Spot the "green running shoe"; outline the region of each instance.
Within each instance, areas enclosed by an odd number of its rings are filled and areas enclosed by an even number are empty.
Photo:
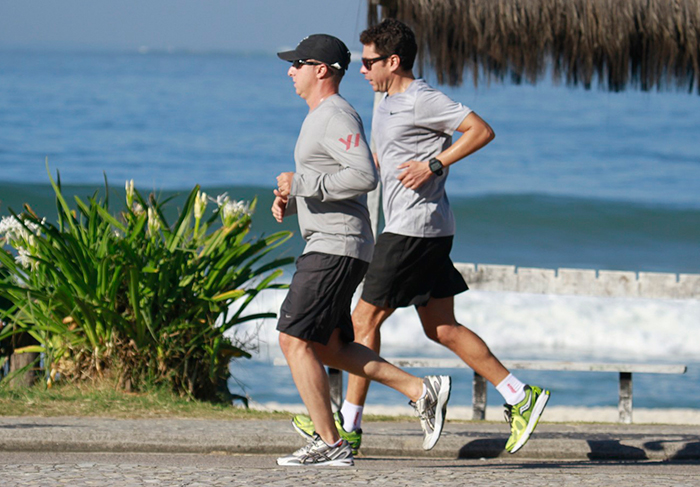
[[[353,455],[357,455],[361,445],[362,431],[361,429],[347,433],[342,426],[342,418],[340,412],[334,413],[335,424],[341,438],[349,443],[352,450]],[[296,432],[309,441],[313,440],[315,432],[315,429],[312,421],[310,417],[306,415],[301,414],[293,417],[292,424]]]
[[[511,434],[505,446],[506,451],[512,454],[516,452],[524,446],[537,425],[550,396],[550,392],[535,386],[525,385],[524,390],[526,396],[524,400],[515,405],[505,405],[505,413],[506,421],[511,425]]]

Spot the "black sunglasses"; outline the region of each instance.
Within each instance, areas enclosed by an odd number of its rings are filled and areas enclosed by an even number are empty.
[[[362,63],[364,67],[368,70],[371,70],[373,64],[379,61],[381,61],[389,58],[392,55],[384,55],[386,56],[381,56],[374,58],[362,58]]]
[[[324,63],[305,60],[295,60],[292,62],[292,66],[296,69],[300,69],[302,65],[313,65],[311,66],[320,65]]]

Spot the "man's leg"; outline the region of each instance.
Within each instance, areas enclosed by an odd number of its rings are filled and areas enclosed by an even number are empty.
[[[509,372],[492,353],[484,341],[469,329],[457,323],[454,313],[454,297],[447,298],[431,298],[426,306],[417,308],[425,332],[428,337],[450,349],[469,365],[474,371],[491,382],[506,401],[506,414],[510,421],[511,435],[506,444],[506,450],[513,454],[524,446],[537,425],[549,398],[549,391],[536,386],[525,385]]]
[[[336,330],[327,345],[313,344],[316,352],[325,365],[346,371],[367,381],[376,381],[402,393],[414,403],[422,397],[424,391],[422,379],[412,375],[381,358],[378,354],[367,347],[355,342],[343,342],[340,337],[339,330]]]
[[[314,344],[318,354],[325,364],[379,382],[400,392],[407,396],[418,413],[424,433],[423,447],[426,451],[432,449],[440,437],[444,423],[447,403],[449,399],[451,390],[451,380],[449,376],[428,376],[423,379],[418,378],[387,362],[374,352],[363,345],[353,342],[345,342],[341,339],[339,330],[336,330],[327,345]]]
[[[445,298],[431,298],[426,306],[416,307],[426,335],[432,340],[448,348],[457,355],[475,371],[495,386],[499,385],[510,373],[492,353],[484,341],[476,334],[456,321],[454,313],[454,296]]]
[[[345,431],[340,435],[349,441],[356,453],[361,443],[361,427],[362,411],[371,380],[376,380],[403,393],[413,401],[421,397],[423,390],[423,381],[389,364],[378,355],[380,344],[379,328],[394,310],[380,308],[360,300],[352,316],[356,343],[345,343],[340,340],[337,329],[327,346],[315,345],[318,354],[326,365],[349,372],[348,394],[342,405],[339,428]],[[297,415],[293,420],[293,425],[298,432],[309,437],[315,429],[315,423],[304,415]],[[405,389],[407,383],[412,389]],[[362,324],[358,328],[357,323]]]
[[[330,445],[335,444],[339,439],[332,414],[328,376],[321,360],[315,350],[313,343],[284,333],[280,333],[279,340],[282,351],[289,365],[292,376],[301,398],[305,405],[316,427],[316,431],[325,442]]]
[[[394,309],[388,308],[381,308],[360,299],[352,314],[352,318],[355,337],[355,342],[363,345],[379,355],[381,343],[380,328],[384,322],[394,311]],[[357,406],[364,406],[371,381],[359,375],[349,374],[346,396],[346,401]]]

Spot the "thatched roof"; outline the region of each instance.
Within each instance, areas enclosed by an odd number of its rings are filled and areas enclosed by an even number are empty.
[[[582,85],[587,88],[596,83],[607,90],[620,91],[630,86],[644,90],[678,88],[700,93],[700,0],[369,0],[369,24],[373,25],[385,17],[393,17],[405,22],[415,30],[419,44],[419,68],[421,72],[427,64],[434,70],[440,84],[460,85],[465,72],[470,72],[476,85],[480,74],[487,79],[536,82],[551,68],[555,80],[563,80],[570,85]]]

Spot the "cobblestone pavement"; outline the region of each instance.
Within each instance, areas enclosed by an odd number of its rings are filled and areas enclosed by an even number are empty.
[[[248,486],[380,485],[393,486],[433,485],[446,486],[509,486],[516,485],[561,486],[672,487],[699,486],[700,462],[633,462],[547,461],[460,460],[359,458],[353,468],[283,468],[276,466],[274,457],[266,455],[235,455],[78,453],[2,452],[0,456],[0,485],[6,487],[72,486],[185,486],[189,487]]]

